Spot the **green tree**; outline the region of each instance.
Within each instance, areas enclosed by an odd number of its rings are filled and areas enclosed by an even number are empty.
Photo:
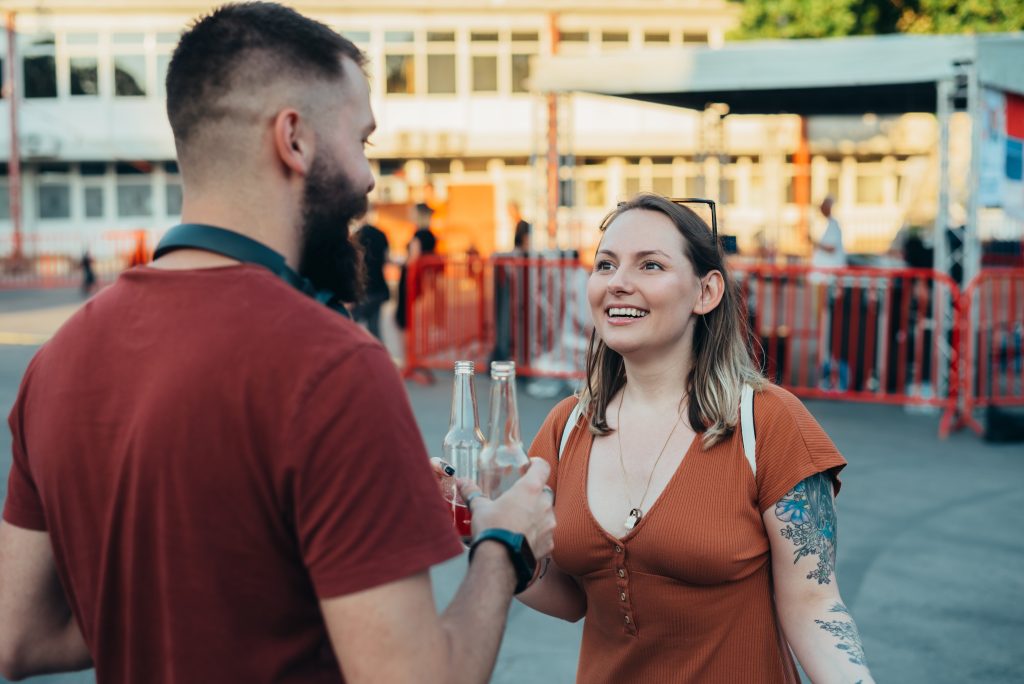
[[[975,33],[1016,31],[1024,29],[1024,0],[920,0],[904,10],[898,22],[899,30],[910,33]]]
[[[899,32],[918,33],[976,33],[1024,30],[1024,0],[744,0],[740,26],[733,34],[732,38],[817,38],[856,35],[873,35]]]

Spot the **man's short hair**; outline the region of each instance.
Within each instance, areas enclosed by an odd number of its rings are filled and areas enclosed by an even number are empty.
[[[247,2],[224,5],[197,20],[182,36],[172,56],[166,77],[167,113],[176,141],[185,142],[202,124],[230,117],[232,113],[222,102],[222,98],[236,88],[253,87],[278,78],[340,80],[344,74],[340,57],[348,57],[361,67],[365,64],[365,56],[354,44],[323,24],[304,16],[289,8],[270,2]],[[263,69],[253,73],[252,66]]]

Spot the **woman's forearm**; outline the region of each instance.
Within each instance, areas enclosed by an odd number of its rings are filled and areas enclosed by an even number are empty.
[[[587,603],[585,593],[573,578],[562,571],[551,560],[546,570],[529,588],[516,597],[519,601],[540,612],[571,622],[576,622],[585,616]]]
[[[779,611],[783,630],[801,665],[814,684],[868,684],[874,681],[868,668],[861,639],[855,621],[840,598],[830,598],[804,602],[787,610],[780,607]]]

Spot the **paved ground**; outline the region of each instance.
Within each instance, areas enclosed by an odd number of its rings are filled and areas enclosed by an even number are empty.
[[[1024,445],[988,445],[966,431],[940,441],[936,415],[909,414],[897,407],[828,402],[807,403],[849,461],[840,498],[839,584],[860,628],[869,662],[878,681],[929,684],[976,682],[1024,683],[1024,531]],[[493,683],[525,682],[558,683],[573,681],[581,627],[545,617],[514,604]],[[73,307],[78,295],[65,290],[40,293],[0,292],[0,331],[45,336]],[[437,453],[447,423],[450,378],[442,375],[434,386],[407,386],[424,439],[433,453]],[[0,343],[0,409],[7,415],[20,377],[36,346]],[[443,606],[453,594],[466,564],[460,557],[434,570],[438,603]],[[528,441],[555,400],[534,399],[520,392],[522,431]],[[9,433],[0,431],[0,472],[9,468]],[[92,676],[84,674],[39,679],[54,682],[89,682]],[[20,321],[17,331],[3,327]],[[486,404],[486,393],[481,385],[481,401]]]

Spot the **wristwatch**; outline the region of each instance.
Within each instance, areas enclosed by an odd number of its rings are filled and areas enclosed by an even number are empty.
[[[517,582],[514,593],[518,594],[529,586],[533,578],[536,568],[536,560],[528,542],[522,534],[499,528],[489,528],[480,533],[472,543],[469,553],[469,561],[471,562],[476,549],[483,541],[495,541],[504,545],[507,550],[516,575]]]

